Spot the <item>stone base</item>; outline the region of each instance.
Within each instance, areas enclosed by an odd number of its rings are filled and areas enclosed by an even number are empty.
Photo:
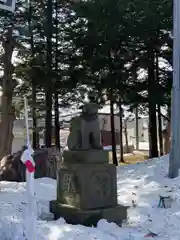
[[[112,164],[66,164],[62,165],[60,170],[57,174],[57,199],[59,203],[74,207],[74,208],[86,210],[102,208],[111,207],[117,206],[117,189],[116,170],[116,166]]]
[[[63,153],[63,159],[64,163],[71,164],[69,163],[76,164],[76,163],[78,164],[82,163],[85,164],[89,163],[94,164],[98,164],[109,163],[109,152],[105,150],[101,149],[99,150],[65,150]]]
[[[102,208],[91,210],[83,210],[71,207],[67,205],[64,205],[57,202],[59,201],[51,201],[50,204],[50,212],[54,214],[55,221],[61,217],[65,219],[67,223],[72,224],[79,224],[87,226],[96,226],[99,220],[101,219],[105,219],[110,222],[114,222],[120,226],[121,226],[122,222],[122,221],[127,219],[127,207],[119,205],[115,207],[106,208]]]

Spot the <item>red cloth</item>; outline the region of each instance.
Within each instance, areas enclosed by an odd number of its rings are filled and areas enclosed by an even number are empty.
[[[25,164],[26,166],[26,170],[27,168],[28,172],[32,173],[35,172],[35,168],[30,160],[27,160]]]

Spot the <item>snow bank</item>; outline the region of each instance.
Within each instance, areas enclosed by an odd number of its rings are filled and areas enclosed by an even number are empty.
[[[168,161],[168,155],[164,157],[147,161],[143,163],[133,165],[121,166],[118,169],[117,179],[118,189],[118,202],[132,207],[128,211],[128,221],[124,224],[123,228],[119,228],[115,223],[108,223],[103,219],[99,221],[97,228],[90,228],[79,225],[75,226],[66,224],[64,220],[60,219],[56,221],[46,221],[38,220],[37,232],[38,234],[38,240],[110,240],[139,240],[144,239],[149,230],[157,234],[160,240],[180,240],[180,177],[173,180],[167,179]],[[25,183],[20,183],[0,182],[0,240],[25,240],[24,233],[24,227],[23,222],[27,205],[25,187]],[[42,216],[42,213],[47,214],[49,211],[49,201],[56,199],[56,181],[48,178],[35,179],[35,188],[38,207],[38,217]],[[159,195],[161,191],[171,191],[173,199],[172,206],[168,209],[158,208]]]

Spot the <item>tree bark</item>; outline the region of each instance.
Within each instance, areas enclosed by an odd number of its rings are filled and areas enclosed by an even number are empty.
[[[124,162],[123,153],[123,111],[121,103],[121,101],[119,101],[119,111],[120,125],[120,141],[119,139],[120,143],[120,162]]]
[[[58,98],[58,94],[56,90],[55,95],[55,102],[54,106],[55,116],[55,143],[56,147],[60,150],[60,130],[59,115],[59,107]]]
[[[13,123],[15,119],[15,109],[12,104],[13,91],[15,86],[15,84],[12,77],[13,71],[13,66],[11,62],[14,48],[14,40],[12,35],[13,31],[12,25],[11,27],[9,27],[6,34],[6,38],[3,44],[4,52],[4,73],[2,87],[2,93],[3,91],[1,104],[2,110],[0,128],[0,159],[2,159],[5,155],[10,154],[12,149],[13,131]]]
[[[37,124],[36,113],[36,83],[35,85],[33,78],[32,80],[32,112],[33,128],[33,149],[37,149],[39,145],[38,140]]]
[[[161,108],[159,104],[158,106],[158,128],[159,142],[159,146],[160,156],[163,156],[163,144],[162,129],[162,123],[161,112]]]
[[[154,68],[154,53],[152,49],[149,49],[148,52],[148,94],[149,112],[149,157],[151,158],[158,157],[158,153],[157,136],[157,127],[156,108],[156,95],[155,97],[156,82]]]
[[[47,14],[47,77],[45,87],[45,101],[46,107],[45,126],[45,143],[46,147],[51,147],[52,141],[52,68],[51,70],[52,66],[52,0],[48,0],[47,9],[46,8]]]
[[[135,109],[135,114],[136,128],[136,150],[140,149],[139,148],[139,126],[138,111],[138,105]]]
[[[165,129],[164,140],[164,150],[165,154],[168,154],[170,152],[171,146],[171,121],[167,121],[166,130]],[[170,114],[171,116],[170,110],[170,106],[168,109],[168,113],[167,115],[168,119],[171,119]]]
[[[127,125],[127,121],[124,121],[124,129],[125,141],[126,153],[129,153],[128,138]]]
[[[34,66],[33,62],[34,54],[34,39],[32,29],[32,4],[31,0],[29,2],[29,12],[28,21],[28,25],[30,36],[31,55],[32,59],[31,66],[31,70],[32,88],[32,111],[33,129],[33,139],[32,143],[33,149],[35,149],[37,148],[39,144],[37,142],[37,128],[36,111],[36,80],[34,76],[34,70],[33,72]]]
[[[138,113],[138,104],[135,109],[135,121],[136,127],[135,131],[136,137],[136,148],[138,151],[139,147],[139,128]],[[135,84],[137,81],[137,64],[134,63],[132,67],[132,77]]]
[[[55,34],[56,34],[55,51],[55,70],[56,74],[55,85],[55,92],[54,97],[55,102],[54,106],[55,118],[55,143],[56,147],[60,150],[60,131],[59,114],[59,107],[58,96],[59,98],[58,90],[56,84],[57,83],[59,79],[58,78],[58,0],[55,0],[55,13],[56,11],[55,19],[55,23],[56,29]]]
[[[162,123],[161,110],[160,99],[156,102],[158,102],[157,106],[158,122],[158,130],[159,150],[160,156],[164,155],[163,154],[163,143],[162,128]],[[156,81],[156,83],[159,89],[160,85],[159,76],[159,61],[158,54],[156,51],[156,55],[155,60],[156,58],[155,65]],[[157,90],[158,92],[158,89]]]
[[[116,145],[115,132],[114,117],[114,104],[112,91],[111,89],[110,100],[110,104],[111,120],[111,129],[112,145],[112,149],[113,165],[114,163],[117,167],[118,165],[116,150]]]
[[[167,133],[165,139],[165,154],[166,154],[170,153],[171,145],[171,124],[169,121],[167,124]]]

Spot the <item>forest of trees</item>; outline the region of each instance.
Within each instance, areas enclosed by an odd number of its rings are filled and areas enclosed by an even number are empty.
[[[55,132],[56,146],[60,148],[59,133],[60,125],[59,108],[70,106],[81,100],[81,95],[76,93],[84,89],[90,89],[96,92],[97,100],[102,106],[106,101],[110,101],[112,141],[114,143],[114,118],[113,107],[116,103],[119,108],[120,119],[123,116],[122,106],[127,106],[130,111],[149,114],[149,131],[150,157],[157,157],[162,151],[162,130],[161,119],[165,118],[169,122],[172,81],[172,0],[105,0],[75,1],[42,0],[38,1],[30,0],[29,4],[23,0],[17,0],[15,13],[10,13],[0,10],[0,45],[1,51],[0,56],[1,84],[3,94],[1,112],[0,158],[10,152],[12,141],[12,125],[17,112],[23,111],[23,105],[14,106],[12,100],[14,96],[22,97],[27,94],[31,109],[33,124],[33,147],[37,148],[38,142],[37,125],[40,117],[45,119],[45,147],[50,147],[52,143],[52,119],[55,124]],[[113,144],[113,161],[117,165],[116,146]],[[161,112],[161,107],[167,108],[167,115],[163,116]],[[12,58],[15,54],[17,60],[12,62]],[[157,149],[159,141],[160,150]]]

